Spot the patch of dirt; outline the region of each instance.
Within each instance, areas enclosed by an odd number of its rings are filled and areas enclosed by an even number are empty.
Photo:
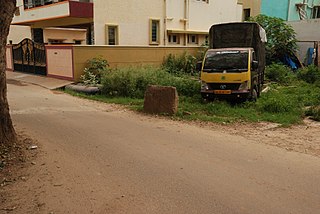
[[[19,200],[27,195],[20,193],[21,187],[20,183],[26,182],[27,178],[28,170],[31,166],[36,165],[35,160],[38,153],[38,148],[33,140],[29,138],[23,134],[18,134],[18,141],[12,145],[8,146],[1,145],[0,152],[0,213],[17,213],[15,212],[19,207]]]
[[[320,122],[314,121],[310,119],[305,119],[303,124],[290,126],[291,127],[283,127],[279,124],[266,122],[254,123],[240,123],[221,125],[212,123],[208,124],[197,122],[200,126],[205,127],[210,127],[210,129],[220,130],[225,133],[229,133],[233,135],[242,136],[256,143],[260,144],[264,144],[281,148],[285,149],[289,151],[302,153],[318,157],[320,157]]]
[[[192,125],[229,134],[243,137],[256,143],[279,147],[288,151],[297,152],[319,157],[320,157],[320,122],[305,118],[302,124],[289,126],[290,127],[284,127],[277,123],[265,122],[254,123],[242,122],[227,124],[222,124],[209,122],[176,120],[177,123],[183,123]],[[159,119],[162,120],[171,120],[170,117],[159,115],[149,115],[142,112],[137,112],[123,108],[118,107],[118,109],[121,114],[125,112],[130,115],[136,115],[138,114],[142,117],[147,117],[151,120]]]
[[[243,137],[256,143],[279,147],[288,151],[297,152],[319,157],[320,157],[320,122],[308,118],[304,119],[302,124],[289,126],[290,127],[284,127],[277,123],[265,122],[254,123],[242,122],[227,124],[223,124],[208,122],[178,120],[174,122],[183,123],[198,126],[208,129],[219,131],[230,134]],[[173,120],[169,117],[160,115],[152,115],[127,109],[127,108],[120,105],[113,104],[112,109],[117,109],[121,115],[125,113],[133,116],[137,114],[142,117],[146,117],[152,120],[158,119],[163,120]],[[98,100],[93,102],[99,104]]]

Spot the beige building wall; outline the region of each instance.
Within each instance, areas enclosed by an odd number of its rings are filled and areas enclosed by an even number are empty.
[[[87,60],[97,57],[101,56],[107,60],[111,68],[120,67],[136,66],[147,65],[161,65],[165,57],[171,54],[180,55],[186,52],[195,56],[199,54],[200,48],[198,47],[150,47],[142,46],[144,47],[134,46],[136,47],[130,46],[73,46],[74,73],[74,79],[77,81],[83,73]]]
[[[73,80],[73,50],[72,46],[53,46],[49,45],[51,46],[46,46],[47,58],[47,75],[52,77],[56,77]]]
[[[94,3],[94,19],[95,45],[106,45],[106,25],[113,25],[118,26],[119,45],[149,45],[150,30],[149,19],[155,19],[160,21],[160,38],[159,45],[192,45],[198,46],[202,44],[209,29],[212,24],[236,21],[241,21],[239,14],[243,14],[236,0],[227,0],[221,1],[211,0],[207,1],[199,0],[132,0],[114,1],[96,0]],[[175,44],[169,43],[167,34],[168,30],[173,34],[179,37],[179,43]],[[188,44],[188,34],[197,34],[199,41],[195,44]]]
[[[62,43],[69,43],[73,44],[77,39],[77,41],[81,41],[81,44],[86,44],[86,35],[87,31],[85,29],[81,29],[61,28],[47,28],[43,30],[44,38],[44,42],[46,43],[50,43],[50,40],[60,40],[64,42]]]
[[[209,0],[209,4],[201,0],[200,1],[196,0],[190,0],[189,15],[189,21],[188,26],[190,30],[208,31],[212,24],[241,21],[237,19],[237,8],[238,10],[237,0],[222,0],[224,1]]]
[[[261,10],[261,0],[238,0],[238,4],[239,3],[243,5],[243,9],[250,9],[250,13],[251,17],[253,17],[259,15]],[[242,18],[244,18],[243,16]]]
[[[55,18],[64,17],[68,16],[70,11],[68,2],[66,1],[61,2],[54,4],[46,6],[43,6],[40,11],[38,8],[24,9],[24,5],[23,0],[17,0],[17,7],[18,5],[20,15],[16,15],[13,19],[13,23],[22,23],[26,21],[26,20],[31,21],[29,20],[38,21]]]
[[[106,36],[105,31],[106,25],[114,25],[118,26],[119,34],[119,45],[149,45],[149,19],[158,19],[163,20],[163,1],[155,0],[131,0],[117,1],[96,0],[94,3],[94,20],[95,42],[96,45],[106,45]],[[162,34],[160,37],[160,41],[164,40]],[[163,26],[163,22],[161,22],[160,26],[161,30]]]
[[[10,28],[9,34],[7,39],[7,43],[8,45],[11,40],[13,44],[17,44],[23,40],[23,39],[27,38],[31,39],[31,28],[28,26],[19,26],[11,25]]]
[[[13,71],[13,61],[12,50],[12,46],[7,46],[6,49],[6,70],[11,71]]]

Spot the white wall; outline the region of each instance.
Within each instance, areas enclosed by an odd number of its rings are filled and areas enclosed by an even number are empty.
[[[310,20],[296,21],[294,21],[286,22],[291,25],[297,34],[296,37],[298,41],[320,41],[320,19],[312,19]]]
[[[149,45],[149,18],[159,19],[163,20],[163,1],[159,0],[134,0],[116,1],[96,0],[94,3],[94,19],[95,41],[96,45],[105,45],[105,24],[111,24],[118,25],[119,31],[119,45]],[[161,22],[160,27],[162,30],[163,22]],[[162,41],[162,35],[159,40]]]
[[[28,21],[41,21],[39,20],[61,17],[65,17],[69,15],[70,14],[69,3],[66,1],[57,3],[42,7],[41,9],[35,8],[27,9],[25,10],[23,5],[23,0],[17,0],[17,6],[19,7],[20,15],[18,16],[14,16],[13,21],[13,23],[23,23],[27,20]]]
[[[209,4],[202,1],[192,0],[129,0],[116,1],[96,0],[94,3],[94,19],[95,41],[96,45],[105,45],[105,25],[107,24],[118,25],[119,31],[119,45],[149,45],[149,18],[160,19],[160,45],[165,45],[164,40],[167,29],[172,30],[184,30],[191,31],[208,32],[210,26],[214,24],[226,22],[241,21],[242,13],[242,7],[237,4],[237,0],[226,0],[222,1],[218,0],[209,0]],[[185,12],[185,2],[187,2],[187,9]],[[183,19],[187,20],[185,27]],[[200,36],[203,41],[204,36]],[[179,45],[183,45],[182,41]]]
[[[9,43],[10,39],[13,43],[13,44],[17,44],[23,40],[23,39],[27,38],[31,39],[31,28],[28,26],[19,26],[11,25],[10,28],[9,34],[7,39],[7,43]]]
[[[214,0],[210,0],[208,5],[206,2],[194,0],[189,0],[190,2],[189,28],[193,30],[209,30],[210,26],[213,24],[228,22],[240,21],[242,20],[237,18],[238,8],[237,0],[226,0],[220,1]]]
[[[237,4],[237,0],[209,0],[209,3],[201,1],[193,0],[126,0],[118,1],[94,0],[94,23],[95,45],[105,45],[105,28],[106,24],[117,25],[119,33],[119,45],[149,45],[149,38],[150,34],[149,23],[150,19],[160,19],[160,45],[165,45],[166,30],[169,29],[194,31],[207,32],[212,24],[235,21],[241,21],[242,8]],[[21,15],[14,18],[14,22],[23,22],[22,18],[26,18],[29,20],[40,20],[44,17],[46,18],[64,16],[69,15],[69,8],[67,2],[51,5],[40,10],[34,10],[32,9],[24,11],[22,7],[20,7]],[[23,0],[18,0],[17,6],[23,5]],[[185,26],[183,18],[188,19]],[[185,11],[185,2],[187,2],[187,11]],[[205,36],[201,36],[203,40]]]
[[[167,29],[183,29],[184,27],[184,23],[180,20],[184,18],[185,14],[184,4],[185,0],[167,0],[166,8],[167,24]]]
[[[87,32],[85,29],[81,29],[59,28],[47,28],[43,30],[44,37],[44,41],[45,43],[49,43],[48,39],[55,40],[63,40],[63,43],[74,43],[76,39],[81,41],[81,44],[86,44],[86,36]]]
[[[314,42],[320,41],[320,19],[311,19],[313,20],[292,21],[287,22],[288,24],[292,26],[296,33],[296,37],[299,42],[297,43],[298,45],[298,52],[297,54],[300,61],[304,63],[306,62],[306,57],[308,48],[314,48]]]

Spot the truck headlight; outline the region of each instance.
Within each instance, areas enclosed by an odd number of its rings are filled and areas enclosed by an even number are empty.
[[[206,82],[202,81],[201,82],[201,90],[209,90],[209,86]]]
[[[247,90],[248,88],[248,81],[246,81],[244,82],[240,85],[238,90]]]

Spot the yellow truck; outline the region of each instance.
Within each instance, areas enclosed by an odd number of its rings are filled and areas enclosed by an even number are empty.
[[[203,61],[198,63],[197,67],[201,72],[201,94],[204,99],[208,99],[221,98],[235,100],[256,100],[260,95],[264,80],[265,58],[265,50],[266,34],[264,29],[256,23],[252,22],[242,22],[240,23],[229,23],[214,25],[210,28],[209,37],[209,48],[205,55]]]

